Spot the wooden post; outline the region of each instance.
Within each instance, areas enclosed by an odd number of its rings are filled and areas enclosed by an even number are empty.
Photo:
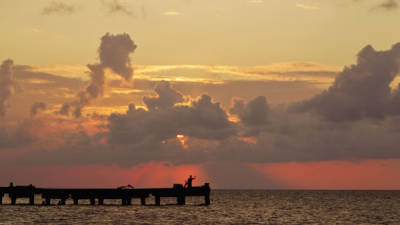
[[[185,205],[186,201],[185,199],[185,195],[182,195],[182,200],[181,198],[182,202],[182,205]]]
[[[103,205],[104,203],[104,199],[103,198],[99,198],[98,203],[99,205]]]
[[[126,199],[126,203],[127,205],[131,205],[132,199],[130,197]]]
[[[0,205],[2,205],[3,198],[3,194],[1,194],[0,197]]]
[[[177,204],[180,205],[185,205],[185,195],[183,194],[179,194],[177,197]]]
[[[160,197],[161,196],[157,195],[155,197],[155,205],[160,206]]]
[[[60,205],[65,205],[66,203],[66,199],[64,198],[63,197],[60,201]]]
[[[11,196],[11,204],[14,205],[16,204],[16,197],[15,196]]]
[[[205,183],[204,185],[205,191],[205,196],[204,194],[205,200],[205,205],[210,205],[210,188],[209,183]]]
[[[143,195],[141,198],[141,205],[146,205],[146,199]]]
[[[73,201],[74,201],[74,205],[78,205],[78,201],[79,199],[78,198],[74,198]]]
[[[29,196],[29,203],[30,205],[34,205],[34,194],[31,194],[30,198]]]
[[[210,197],[208,192],[205,196],[205,205],[210,205]]]
[[[45,200],[45,204],[48,205],[52,204],[51,203],[51,198],[48,198],[48,196]]]
[[[93,198],[90,199],[90,204],[93,205],[95,205],[95,199]]]

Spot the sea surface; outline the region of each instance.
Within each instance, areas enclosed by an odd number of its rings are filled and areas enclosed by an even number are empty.
[[[25,205],[9,205],[9,199],[4,197],[5,205],[0,205],[0,224],[131,224],[344,224],[400,224],[400,191],[320,191],[274,190],[247,191],[243,190],[212,190],[211,206],[202,206],[205,200],[201,197],[187,197],[187,205],[181,206],[173,205],[177,199],[161,198],[161,206],[141,206],[139,200],[135,200],[131,206],[120,206],[120,201],[104,201],[108,205],[100,206],[91,206],[88,201],[81,201],[79,206],[72,205],[72,201],[68,201],[66,206],[46,206],[38,205],[32,206],[26,205],[27,200],[20,199],[16,203],[25,203]],[[146,203],[154,205],[154,199],[149,198]],[[42,201],[39,195],[36,199],[37,204]]]

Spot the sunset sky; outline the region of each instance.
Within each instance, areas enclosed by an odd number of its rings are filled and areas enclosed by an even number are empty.
[[[303,189],[400,189],[400,77],[400,0],[88,0],[0,0],[0,177],[0,186],[6,186],[10,182],[40,186],[91,187],[113,187],[130,184],[136,187],[158,187],[181,183],[190,175],[196,175],[195,186],[209,181],[212,188]]]

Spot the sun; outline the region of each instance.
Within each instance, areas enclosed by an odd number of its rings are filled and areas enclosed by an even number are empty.
[[[179,142],[180,142],[184,149],[187,149],[188,147],[185,143],[186,139],[187,139],[183,133],[179,132],[180,133],[177,133],[176,137]]]

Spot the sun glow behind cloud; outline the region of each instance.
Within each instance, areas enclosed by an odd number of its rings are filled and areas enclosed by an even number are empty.
[[[183,133],[179,132],[176,136],[177,139],[180,143],[184,149],[188,149],[189,147],[186,142],[187,140],[187,138]]]

